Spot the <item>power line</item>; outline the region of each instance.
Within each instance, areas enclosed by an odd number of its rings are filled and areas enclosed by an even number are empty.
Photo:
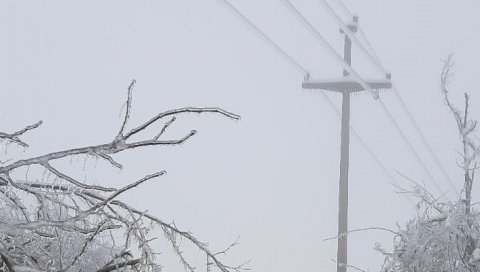
[[[363,30],[364,29],[360,26],[358,26],[358,32],[365,42],[372,57],[375,58],[376,62],[380,64],[381,68],[383,69],[385,74],[387,73],[386,70],[377,54],[376,53],[368,38]]]
[[[275,49],[277,53],[284,57],[290,64],[306,77],[310,76],[309,75],[308,70],[301,65],[262,31],[258,27],[227,0],[222,0],[225,5],[250,28],[257,34],[266,42]],[[362,145],[372,157],[386,175],[394,182],[396,186],[400,187],[400,186],[389,172],[385,166],[383,165],[375,154],[357,132],[351,127],[353,133],[357,138]],[[322,92],[323,95],[327,102],[332,108],[335,112],[339,113],[337,109],[329,98]],[[412,200],[410,199],[408,200],[414,204]]]
[[[296,69],[303,74],[304,77],[307,78],[309,77],[309,72],[290,55],[262,31],[250,20],[243,14],[234,6],[227,0],[220,0],[245,24],[254,32],[262,38],[269,45],[273,48]]]
[[[334,57],[336,61],[340,63],[344,69],[350,73],[350,74],[359,76],[343,59],[336,51],[328,42],[313,26],[293,5],[289,0],[281,0],[292,14],[294,14],[299,20],[314,37],[321,43],[322,43],[326,50]],[[365,83],[365,87],[369,88],[373,92],[365,82],[361,80]]]
[[[326,0],[318,0],[319,3],[324,6],[329,13],[340,27],[346,34],[349,38],[357,44],[361,50],[369,59],[373,63],[375,68],[379,69],[380,72],[384,74],[388,74],[387,73],[380,61],[372,57],[368,51],[358,39],[358,38],[352,31],[343,21],[340,17],[333,9],[328,3]]]
[[[362,28],[360,25],[357,26],[358,32],[365,42],[368,48],[370,53],[380,65],[384,68],[381,62],[374,49]],[[338,0],[336,1],[339,5],[349,17],[354,17],[354,15],[342,0]]]
[[[350,125],[350,129],[352,133],[360,143],[363,148],[365,149],[382,171],[391,181],[396,187],[401,188],[403,187],[399,184],[399,183],[390,173],[386,167],[381,161],[378,157],[363,139],[355,129],[354,127]],[[341,112],[340,111],[325,93],[323,90],[319,90],[321,94],[322,97],[332,110],[339,116],[341,116]],[[403,194],[410,203],[414,206],[416,206],[416,203],[409,197],[404,194]]]
[[[406,113],[408,118],[417,132],[421,139],[424,143],[428,151],[434,159],[435,164],[436,164],[441,171],[445,178],[449,182],[450,186],[458,196],[460,194],[459,193],[453,182],[449,176],[445,169],[439,160],[428,141],[422,132],[418,124],[402,98],[399,92],[395,86],[393,84],[393,89],[395,96]]]
[[[329,4],[328,4],[326,0],[318,0],[327,10],[350,39],[354,41],[368,59],[373,63],[375,67],[379,69],[382,73],[387,74],[387,72],[380,60],[376,54],[367,37],[363,31],[359,28],[360,33],[363,37],[367,45],[368,49],[360,42],[356,36],[342,20]],[[430,144],[424,135],[415,119],[402,98],[397,88],[393,84],[392,88],[394,92],[395,96],[400,103],[409,120],[412,124],[414,128],[424,144],[434,161],[437,166],[441,171],[444,177],[449,183],[450,186],[456,194],[460,194],[459,193],[443,166],[440,162],[438,158]],[[341,0],[338,0],[344,8],[349,14],[352,14]]]
[[[382,98],[378,98],[383,110],[392,124],[394,124],[394,126],[401,137],[405,142],[416,159],[420,164],[425,173],[427,174],[429,178],[435,185],[439,193],[444,193],[443,192],[440,186],[435,180],[435,179],[431,173],[428,169],[425,164],[421,158],[400,127],[390,112],[381,99]]]
[[[359,74],[347,63],[343,59],[336,51],[328,41],[324,38],[322,34],[318,32],[314,26],[309,22],[289,0],[282,0],[282,1],[292,14],[296,16],[302,24],[324,47],[345,70],[366,90],[374,97],[376,97],[375,91],[371,88]],[[398,133],[400,134],[419,164],[421,165],[423,170],[427,173],[427,175],[436,186],[439,191],[442,192],[441,188],[435,180],[423,161],[418,154],[415,149],[410,142],[383,102],[379,97],[378,99],[382,107],[382,108],[396,128]]]
[[[342,0],[337,0],[338,4],[339,4],[346,14],[347,14],[351,17],[353,17],[353,14],[348,8]]]

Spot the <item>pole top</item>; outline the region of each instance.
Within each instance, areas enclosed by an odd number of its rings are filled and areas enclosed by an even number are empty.
[[[352,21],[347,24],[348,29],[354,33],[356,33],[358,29],[358,23],[359,17],[356,15],[355,14],[352,18]],[[345,33],[343,29],[340,29],[340,33],[343,34]]]

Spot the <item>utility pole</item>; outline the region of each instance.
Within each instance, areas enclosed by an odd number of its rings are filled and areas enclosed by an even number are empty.
[[[343,69],[343,77],[337,80],[330,81],[314,80],[306,79],[301,86],[305,89],[318,89],[342,93],[342,110],[341,133],[341,150],[340,169],[339,192],[338,228],[337,255],[337,272],[346,272],[348,263],[348,240],[347,236],[348,228],[348,183],[349,161],[350,127],[350,93],[365,90],[360,84],[352,79],[347,71]],[[388,89],[392,87],[389,74],[386,79],[374,81],[368,81],[367,84],[373,89]],[[345,34],[344,49],[344,61],[351,66],[351,59],[352,43],[349,37],[340,29],[341,34]],[[354,15],[353,20],[348,26],[352,33],[357,33],[358,17]]]

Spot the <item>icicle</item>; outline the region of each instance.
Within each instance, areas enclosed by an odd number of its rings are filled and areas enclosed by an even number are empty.
[[[85,155],[85,157],[83,161],[83,171],[85,171],[86,165],[89,155],[87,155],[89,154]]]
[[[41,181],[44,182],[47,171],[47,169],[44,169],[43,174],[42,172],[42,177]]]

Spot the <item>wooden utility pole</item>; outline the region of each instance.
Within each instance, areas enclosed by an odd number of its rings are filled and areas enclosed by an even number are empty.
[[[330,81],[312,80],[308,79],[301,85],[305,89],[318,89],[338,92],[342,92],[342,110],[341,133],[341,149],[340,170],[339,193],[338,229],[337,264],[337,272],[346,272],[348,261],[348,240],[347,236],[348,228],[348,183],[349,161],[350,127],[350,94],[353,92],[363,91],[364,89],[359,83],[350,78],[349,73],[343,69],[343,77],[337,80]],[[351,66],[351,57],[352,43],[349,37],[340,29],[341,34],[345,34],[344,49],[344,61]],[[392,87],[390,80],[390,75],[387,79],[366,82],[373,89],[388,89]],[[348,26],[352,33],[357,33],[358,16],[354,16],[353,21]]]

